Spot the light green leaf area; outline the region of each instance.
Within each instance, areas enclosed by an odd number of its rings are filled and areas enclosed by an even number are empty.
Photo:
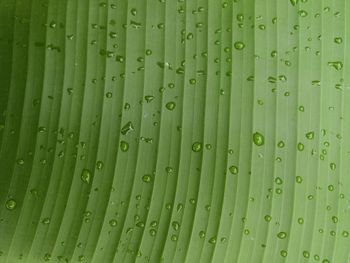
[[[0,1],[0,263],[80,262],[95,263],[283,263],[343,263],[350,262],[350,50],[350,0],[6,0]]]

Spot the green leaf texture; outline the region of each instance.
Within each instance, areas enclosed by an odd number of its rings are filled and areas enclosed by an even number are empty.
[[[345,0],[37,0],[0,0],[0,263],[80,262],[103,263],[207,263],[309,263],[350,263],[350,102],[350,2]]]

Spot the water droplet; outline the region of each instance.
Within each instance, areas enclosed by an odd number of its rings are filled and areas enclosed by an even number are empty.
[[[286,144],[282,141],[279,141],[277,145],[279,148],[283,148],[285,145]]]
[[[334,41],[336,44],[341,44],[343,41],[344,40],[340,37],[336,37],[335,36]]]
[[[155,220],[151,222],[150,225],[152,227],[157,227],[158,223],[156,220]]]
[[[290,1],[292,5],[292,6],[296,6],[298,4],[298,0],[290,0]]]
[[[309,258],[310,257],[310,253],[307,251],[303,251],[303,254],[304,258]]]
[[[262,146],[264,143],[264,137],[261,133],[257,132],[256,131],[253,135],[253,140],[254,144],[258,146]]]
[[[97,160],[96,165],[97,170],[101,170],[103,167],[103,162],[102,161],[98,161]]]
[[[238,167],[236,166],[230,166],[229,169],[230,173],[235,175],[238,174]]]
[[[243,42],[239,41],[235,42],[234,45],[235,49],[239,50],[243,50],[245,48],[245,44]]]
[[[132,21],[131,19],[130,24],[133,28],[137,29],[141,28],[142,24],[133,20]]]
[[[49,25],[50,28],[56,28],[57,25],[55,21],[51,21]]]
[[[134,16],[136,16],[137,12],[138,11],[134,8],[133,7],[130,11],[130,13]]]
[[[117,220],[113,219],[112,218],[109,222],[109,225],[112,227],[116,227],[118,223],[117,224]]]
[[[147,174],[142,177],[142,181],[146,183],[150,183],[151,181],[151,175]]]
[[[155,236],[157,232],[155,229],[150,229],[149,232],[151,236]]]
[[[272,218],[270,215],[265,215],[264,218],[266,222],[270,222]]]
[[[114,39],[117,38],[117,33],[115,32],[110,32],[109,34],[110,38]]]
[[[299,16],[301,17],[305,17],[309,14],[304,10],[299,10],[298,13]]]
[[[281,239],[285,239],[287,237],[287,233],[285,232],[279,232],[277,235],[278,238]]]
[[[283,184],[283,179],[279,177],[277,177],[275,178],[275,182],[278,186],[279,185]]]
[[[174,102],[169,102],[166,104],[166,108],[171,111],[175,109],[176,105]]]
[[[334,62],[330,61],[332,62],[328,62],[328,66],[330,66],[334,68],[338,71],[342,69],[343,67],[343,63],[339,61],[332,61]]]
[[[13,199],[8,199],[6,202],[5,206],[8,210],[12,210],[16,208],[17,204],[17,202]]]
[[[172,224],[172,226],[175,231],[179,230],[180,226],[179,222],[175,221],[173,221]]]
[[[202,144],[199,142],[194,142],[192,145],[192,150],[193,152],[197,152],[201,151],[202,147]]]
[[[334,163],[330,163],[330,169],[334,171],[336,168],[336,164]]]
[[[122,127],[121,132],[123,135],[126,135],[130,132],[134,130],[134,126],[133,126],[132,122],[129,122],[127,123]]]
[[[303,180],[301,176],[296,176],[296,182],[298,183],[302,183]]]
[[[122,152],[124,152],[128,151],[129,147],[129,144],[125,141],[121,141],[120,144],[120,148]]]
[[[305,135],[307,139],[311,140],[314,139],[314,132],[312,131],[309,132],[305,134],[307,135]]]
[[[286,250],[282,250],[281,249],[280,254],[282,257],[287,257],[288,254]]]
[[[205,237],[205,231],[200,231],[199,233],[199,237],[202,239],[206,238]]]
[[[42,224],[46,225],[50,224],[50,218],[45,218],[42,220]]]
[[[89,185],[91,177],[91,173],[90,170],[86,169],[83,169],[81,175],[81,179],[84,183],[88,183]]]
[[[196,83],[196,79],[193,78],[189,80],[189,82],[191,85],[195,85]]]
[[[304,144],[299,142],[297,146],[297,148],[299,151],[303,151],[304,149]]]
[[[216,237],[213,237],[211,238],[207,241],[211,244],[215,244],[216,242]]]
[[[145,96],[145,99],[147,103],[149,103],[154,100],[154,96],[150,95]]]

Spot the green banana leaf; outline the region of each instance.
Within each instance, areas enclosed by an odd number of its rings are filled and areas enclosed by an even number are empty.
[[[283,263],[343,263],[350,262],[350,20],[350,1],[342,0],[0,0],[0,263],[80,262],[97,263]]]

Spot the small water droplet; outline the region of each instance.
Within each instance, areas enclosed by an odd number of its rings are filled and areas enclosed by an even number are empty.
[[[245,48],[245,44],[243,42],[239,41],[235,42],[234,45],[235,49],[239,50],[243,50]]]
[[[301,176],[296,176],[296,182],[298,183],[302,183],[303,180]]]
[[[301,17],[305,17],[309,14],[304,10],[299,10],[298,13],[299,16]]]
[[[270,215],[265,215],[264,218],[266,222],[270,222],[272,218]]]
[[[202,239],[206,238],[205,237],[205,231],[200,231],[199,233],[199,237]]]
[[[297,145],[297,149],[300,151],[303,151],[304,149],[304,144],[299,142]]]
[[[287,233],[285,232],[279,232],[277,235],[278,238],[281,239],[285,239],[287,237]]]
[[[336,168],[336,164],[334,163],[330,163],[330,169],[334,171]]]
[[[169,102],[166,104],[166,108],[171,111],[175,109],[176,105],[175,102]]]
[[[260,146],[264,145],[264,136],[260,133],[259,132],[255,132],[253,135],[253,141],[255,145]]]
[[[334,41],[336,44],[341,44],[343,41],[344,40],[340,37],[336,37],[335,36]]]
[[[173,221],[172,224],[172,226],[175,231],[179,230],[180,226],[180,223],[176,221]]]
[[[125,141],[121,141],[120,144],[120,148],[122,152],[124,152],[128,151],[129,147],[129,144]]]
[[[150,95],[145,96],[145,99],[147,103],[149,103],[154,100],[154,96]]]
[[[279,148],[283,148],[285,145],[286,144],[282,141],[279,141],[277,145]]]
[[[109,222],[109,225],[112,227],[116,227],[118,223],[117,224],[117,220],[113,219],[112,218]]]
[[[291,6],[296,6],[298,4],[298,0],[290,0],[290,3],[293,5]]]
[[[151,175],[147,174],[142,177],[142,181],[146,183],[150,183],[151,181]]]
[[[42,220],[42,224],[46,225],[50,224],[50,218],[45,218]]]
[[[314,132],[312,131],[309,132],[305,134],[307,135],[305,135],[307,139],[311,140],[314,139]]]
[[[230,173],[235,175],[238,174],[238,167],[236,166],[230,166],[229,169]]]
[[[5,207],[9,210],[14,210],[16,208],[17,204],[17,202],[13,199],[8,199],[6,202]]]
[[[129,122],[124,125],[121,130],[121,133],[124,135],[126,135],[130,132],[134,130],[134,126],[133,126],[132,122],[129,121]]]
[[[215,244],[216,242],[216,237],[213,237],[211,238],[207,241],[211,244]]]
[[[193,152],[197,152],[201,151],[202,147],[202,144],[199,142],[194,142],[192,145],[192,150]]]
[[[328,66],[330,66],[334,68],[338,71],[342,69],[343,67],[343,63],[340,61],[330,61],[332,62],[328,62]]]
[[[101,170],[102,169],[104,164],[103,163],[102,161],[98,161],[97,160],[96,165],[97,170]]]
[[[83,169],[81,175],[81,180],[85,183],[89,184],[91,179],[91,174],[90,170],[86,169]]]

